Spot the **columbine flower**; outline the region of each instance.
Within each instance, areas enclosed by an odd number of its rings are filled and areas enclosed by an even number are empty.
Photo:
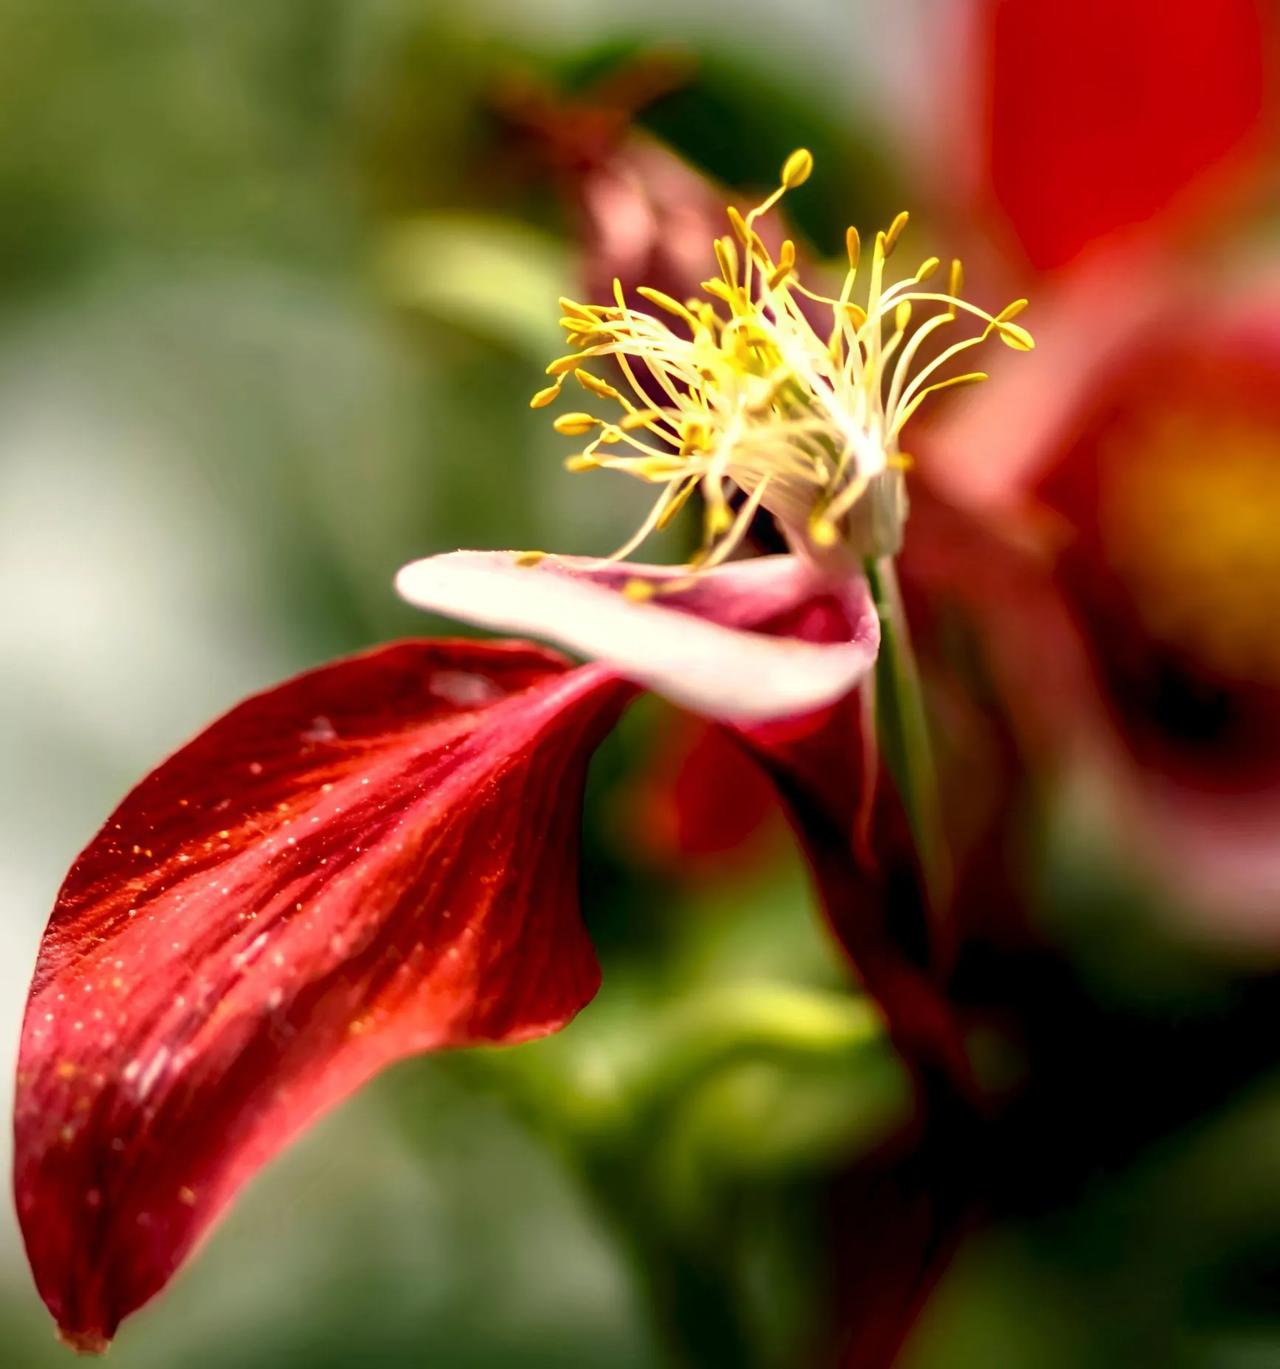
[[[851,304],[855,265],[832,308],[832,335],[824,340],[804,321],[788,247],[773,262],[753,223],[811,164],[803,152],[788,159],[781,190],[740,222],[741,264],[723,242],[722,318],[709,306],[674,306],[689,336],[623,307],[573,313],[573,372],[592,355],[643,366],[664,394],[656,405],[634,398],[590,450],[644,443],[635,471],[664,485],[655,522],[696,488],[708,499],[707,545],[691,570],[460,551],[406,566],[397,585],[413,603],[553,639],[596,662],[579,666],[527,642],[408,641],[324,666],[241,703],[147,776],[110,817],[68,873],[43,941],[25,1018],[15,1108],[15,1194],[35,1281],[67,1340],[81,1349],[102,1349],[122,1318],[159,1290],[242,1185],[293,1136],[389,1062],[420,1051],[540,1036],[565,1024],[595,993],[599,971],[577,914],[577,838],[585,772],[593,748],[641,686],[721,724],[774,781],[812,865],[827,914],[906,1056],[923,1069],[965,1075],[957,1028],[915,936],[920,897],[897,809],[865,802],[875,763],[858,689],[876,659],[880,623],[864,577],[827,553],[876,554],[897,538],[862,539],[859,504],[899,478],[897,434],[944,359],[907,374],[923,339],[964,310],[1016,347],[1028,344],[1020,328],[947,296],[882,282],[898,228],[877,237],[865,310]],[[721,565],[740,542],[746,514],[728,512],[731,484],[779,519],[803,553]],[[936,320],[909,331],[909,312],[920,302],[942,305]],[[622,393],[598,378],[583,383],[610,398]]]

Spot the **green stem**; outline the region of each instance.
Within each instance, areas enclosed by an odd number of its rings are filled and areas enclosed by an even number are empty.
[[[876,714],[878,739],[887,765],[903,803],[920,860],[932,915],[936,917],[946,906],[950,891],[951,874],[942,823],[937,775],[919,676],[892,557],[884,557],[867,561],[865,570],[881,622],[881,645],[876,668]]]

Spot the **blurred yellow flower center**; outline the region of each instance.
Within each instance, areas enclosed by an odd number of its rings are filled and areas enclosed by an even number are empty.
[[[1250,418],[1184,411],[1160,415],[1147,430],[1121,438],[1106,464],[1100,503],[1101,527],[1108,558],[1124,580],[1147,630],[1168,644],[1188,652],[1210,668],[1237,679],[1280,685],[1280,466],[1273,430]]]
[[[547,367],[554,382],[533,397],[534,408],[553,402],[571,374],[589,394],[620,406],[609,420],[578,411],[556,418],[558,432],[592,438],[568,463],[571,470],[610,468],[662,487],[649,515],[614,558],[623,558],[670,521],[696,490],[705,502],[704,537],[690,568],[708,568],[733,554],[760,508],[773,514],[791,545],[820,556],[836,549],[860,558],[897,552],[906,508],[899,437],[904,426],[930,393],[987,378],[982,372],[947,373],[952,360],[993,333],[1016,351],[1033,347],[1031,336],[1012,320],[1027,304],[1019,299],[994,316],[960,298],[961,263],[953,262],[947,291],[924,287],[941,263],[931,256],[908,278],[889,284],[885,266],[908,220],[905,212],[877,236],[864,264],[857,230],[847,230],[847,267],[838,296],[810,290],[797,277],[795,243],[784,239],[775,258],[756,229],[757,220],[811,173],[812,157],[799,149],[784,163],[778,188],[745,216],[728,209],[731,231],[713,244],[720,274],[702,283],[703,295],[680,301],[647,287],[637,290],[655,312],[631,308],[618,281],[609,306],[562,301],[569,353]],[[982,326],[940,350],[921,353],[930,338],[963,315]],[[616,362],[624,390],[585,368],[596,359]]]

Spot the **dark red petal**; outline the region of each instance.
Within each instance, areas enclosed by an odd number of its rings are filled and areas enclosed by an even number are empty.
[[[389,1062],[415,1052],[479,1042],[520,1040],[560,1028],[595,994],[599,970],[577,914],[578,828],[587,757],[632,691],[596,666],[572,669],[555,653],[517,643],[407,642],[323,667],[242,703],[147,777],[114,813],[68,875],[44,939],[25,1021],[17,1088],[15,1182],[18,1209],[36,1282],[65,1337],[80,1348],[101,1348],[123,1318],[163,1285],[238,1188],[297,1132]]]
[[[918,1115],[916,1125],[875,1154],[860,1159],[833,1186],[828,1217],[836,1281],[836,1327],[840,1369],[887,1369],[899,1362],[903,1347],[966,1233],[980,1222],[985,1204],[986,1153],[991,1139],[971,1110],[936,1096],[930,1116]]]
[[[980,0],[981,39],[989,54],[989,174],[992,191],[1035,267],[1061,266],[1103,235],[1190,208],[1227,162],[1256,149],[1263,122],[1267,25],[1257,0],[1163,0],[1159,3],[1117,4],[1112,0]]]
[[[946,1076],[960,1094],[972,1087],[958,1017],[947,1000],[945,980],[938,970],[937,920],[927,901],[908,826],[890,779],[882,773],[872,780],[860,700],[853,698],[802,721],[738,728],[738,736],[772,775],[813,873],[827,919],[867,990],[884,1011],[891,1036],[910,1067],[923,1074]],[[870,798],[870,812],[860,811]]]
[[[971,1086],[958,1020],[946,998],[943,971],[947,948],[937,943],[947,910],[930,909],[906,819],[891,781],[881,772],[865,699],[857,692],[825,708],[799,717],[733,725],[731,730],[773,779],[813,872],[827,918],[867,989],[886,1014],[891,1035],[910,1066],[921,1073],[945,1076],[962,1093]],[[861,613],[860,595],[850,591],[817,596],[766,626],[800,640],[827,642],[848,640]]]

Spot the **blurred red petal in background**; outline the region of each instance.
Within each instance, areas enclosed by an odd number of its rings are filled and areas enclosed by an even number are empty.
[[[1108,0],[980,0],[975,41],[986,74],[978,79],[987,104],[987,189],[1037,270],[1062,267],[1102,237],[1155,220],[1185,219],[1206,208],[1260,153],[1267,110],[1268,65],[1272,60],[1270,20],[1257,0],[1157,0],[1119,5]]]
[[[1048,459],[1030,488],[1064,526],[1055,575],[1089,653],[1107,717],[1136,768],[1136,785],[1150,792],[1152,816],[1173,819],[1157,841],[1163,863],[1179,870],[1193,852],[1198,865],[1210,860],[1224,901],[1269,907],[1270,940],[1280,942],[1280,857],[1275,856],[1274,819],[1280,817],[1280,648],[1275,633],[1280,601],[1280,295],[1274,288],[1226,299],[1172,299],[1079,418],[1078,429]],[[1193,334],[1183,326],[1189,308],[1198,320]]]
[[[776,849],[780,811],[772,785],[721,726],[687,715],[671,713],[659,720],[652,759],[621,795],[626,830],[634,835],[637,856],[667,873],[683,877],[722,876],[731,868],[751,867]]]
[[[691,60],[679,53],[658,51],[638,56],[577,98],[564,96],[528,82],[507,91],[501,102],[509,121],[531,139],[532,150],[554,175],[573,220],[572,227],[580,245],[581,287],[588,301],[611,300],[615,277],[629,291],[642,284],[684,299],[716,266],[712,243],[725,229],[725,206],[733,197],[668,147],[633,126],[633,116],[654,98],[686,82],[691,72]]]

